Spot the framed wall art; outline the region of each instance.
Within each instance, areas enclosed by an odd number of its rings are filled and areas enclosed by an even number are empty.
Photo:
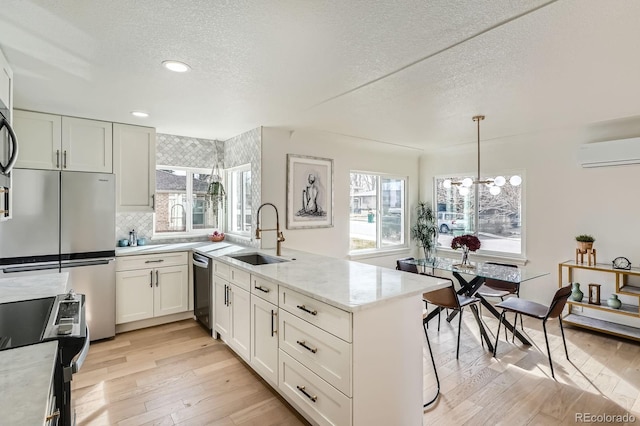
[[[291,154],[287,154],[287,209],[286,213],[287,223],[287,229],[333,227],[333,160],[329,159]]]

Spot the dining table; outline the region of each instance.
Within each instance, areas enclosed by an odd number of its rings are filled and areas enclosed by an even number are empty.
[[[514,267],[488,262],[472,262],[468,265],[462,265],[458,259],[437,257],[429,259],[415,259],[405,261],[422,267],[423,273],[427,273],[427,269],[431,270],[431,276],[437,270],[451,272],[461,286],[457,291],[458,294],[480,299],[480,303],[496,318],[500,320],[500,314],[488,300],[477,292],[486,279],[493,279],[520,284],[549,274],[549,272],[538,271],[525,267]],[[516,329],[515,324],[511,324],[507,319],[503,317],[503,323],[519,341],[526,345],[531,345],[530,341],[520,332]],[[471,309],[479,324],[482,337],[487,344],[489,350],[493,352],[493,344],[482,324],[477,310]],[[427,321],[439,314],[441,308],[437,308],[428,314]],[[450,321],[458,312],[453,310],[446,320]]]

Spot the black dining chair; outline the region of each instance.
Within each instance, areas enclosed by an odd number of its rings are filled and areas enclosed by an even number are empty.
[[[410,261],[416,260],[412,257],[404,257],[406,258],[401,258],[396,260],[396,270],[404,271],[409,272],[415,273],[419,273],[419,272],[416,265],[411,263],[407,262]]]
[[[558,318],[566,356],[569,361],[569,357],[562,323],[562,312],[567,300],[571,293],[571,284],[557,290],[549,306],[542,305],[536,302],[526,300],[519,298],[509,298],[497,304],[495,308],[503,308],[500,318],[493,355],[495,358],[497,351],[498,339],[500,327],[504,319],[506,312],[513,312],[520,315],[525,315],[542,321],[543,328],[551,372],[552,377],[555,379],[549,344],[546,327],[546,323],[549,318]]]
[[[462,314],[465,307],[473,305],[481,301],[480,299],[457,294],[452,280],[447,278],[438,277],[427,274],[423,274],[450,281],[450,285],[446,287],[431,291],[423,294],[423,300],[439,308],[450,309],[458,312],[459,319],[457,343],[456,360],[459,356],[459,354]],[[423,316],[423,325],[428,328],[427,316]],[[440,311],[438,311],[438,332],[440,329]],[[482,327],[479,322],[479,327]]]
[[[506,281],[489,278],[487,278],[483,284],[479,288],[475,293],[485,298],[498,298],[502,301],[508,296],[512,295],[519,296],[520,283],[517,283]],[[487,262],[484,264],[498,265],[517,269],[517,265],[493,262]],[[514,318],[514,328],[517,323],[517,313]],[[522,317],[520,317],[521,329],[523,329],[523,322]],[[506,337],[507,330],[505,326],[505,339]]]

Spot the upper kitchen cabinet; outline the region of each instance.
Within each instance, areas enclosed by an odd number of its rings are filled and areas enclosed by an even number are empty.
[[[112,173],[113,169],[113,146],[112,123],[107,122],[18,110],[14,110],[14,126],[16,133],[20,135],[20,154],[15,167],[36,169]]]
[[[117,202],[116,209],[120,212],[130,211],[143,212],[153,212],[155,207],[155,163],[156,133],[154,128],[113,123],[114,137],[114,171],[117,176],[116,198]]]
[[[12,106],[12,96],[13,74],[11,69],[2,51],[0,49],[0,100],[11,112]]]

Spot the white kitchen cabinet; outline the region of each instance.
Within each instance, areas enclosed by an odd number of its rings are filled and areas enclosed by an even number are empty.
[[[219,278],[214,278],[215,298],[215,311],[214,318],[215,316],[214,331],[218,333],[220,337],[223,341],[228,341],[231,320],[230,311],[230,307],[227,299],[229,294],[227,289],[229,285],[227,281]]]
[[[6,58],[0,49],[0,99],[5,106],[11,111],[13,104],[13,73],[11,68]]]
[[[143,212],[153,212],[155,208],[156,133],[154,128],[136,126],[114,123],[113,128],[113,134],[114,150],[113,154],[114,162],[114,172],[117,176],[116,197],[116,209],[120,212],[130,211]]]
[[[24,168],[111,173],[113,169],[113,148],[112,123],[108,122],[27,111],[18,110],[14,111],[14,126],[20,142],[20,154],[15,167]]]
[[[120,324],[188,311],[188,260],[186,252],[153,255],[120,257],[116,259],[116,323]]]
[[[276,386],[278,382],[278,307],[271,303],[251,293],[251,365],[262,376]]]
[[[224,341],[249,363],[250,360],[250,329],[250,318],[251,312],[250,299],[250,295],[248,291],[219,277],[214,277],[215,295],[215,322],[214,331],[218,333],[223,341]]]

